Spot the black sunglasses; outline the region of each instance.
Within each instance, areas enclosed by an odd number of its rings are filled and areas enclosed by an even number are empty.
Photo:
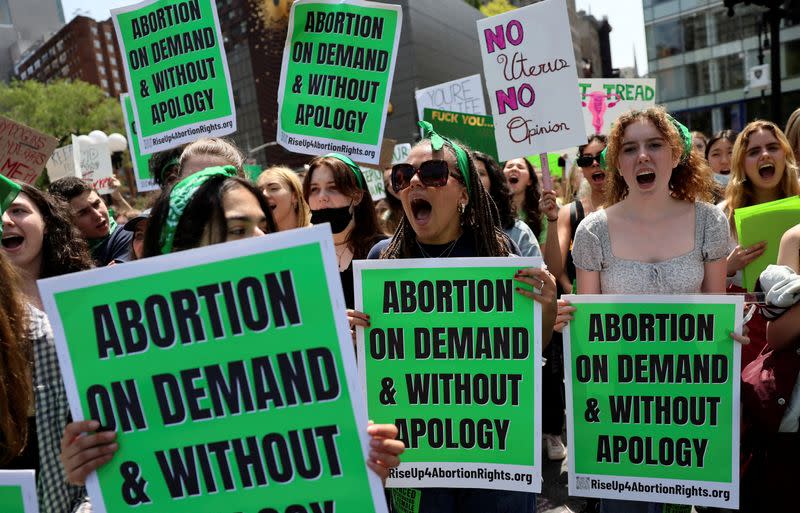
[[[429,160],[422,163],[416,168],[410,164],[404,163],[395,164],[392,168],[391,179],[392,187],[396,193],[410,186],[411,179],[418,173],[419,178],[423,185],[433,187],[441,187],[447,184],[449,176],[449,169],[446,161],[442,160]]]
[[[577,158],[576,162],[579,167],[588,167],[592,165],[592,163],[596,161],[600,165],[600,156],[599,154],[595,156],[589,155],[581,155]]]

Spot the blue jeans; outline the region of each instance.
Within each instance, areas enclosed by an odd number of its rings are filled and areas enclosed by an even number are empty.
[[[392,505],[394,513],[536,513],[536,494],[532,493],[497,490],[433,488],[423,489],[392,489]]]

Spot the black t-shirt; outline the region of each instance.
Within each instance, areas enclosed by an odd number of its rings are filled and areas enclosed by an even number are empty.
[[[101,243],[97,247],[92,250],[92,257],[97,267],[102,267],[106,266],[113,261],[122,262],[126,262],[130,260],[131,245],[134,233],[130,231],[124,230],[122,225],[118,225],[114,231]]]
[[[36,429],[35,416],[28,417],[28,436],[27,443],[22,452],[0,468],[7,470],[18,470],[31,469],[35,470],[38,477],[39,465],[38,442]]]
[[[417,242],[411,249],[412,253],[410,258],[428,258],[451,257],[474,257],[478,256],[474,243],[474,238],[470,232],[464,232],[454,245],[450,251],[450,243],[439,245],[424,244]],[[370,250],[367,259],[379,259],[381,253],[388,245],[391,239],[387,239],[379,242]],[[511,248],[512,255],[518,256],[520,253],[518,246],[512,240],[507,238],[506,241]]]

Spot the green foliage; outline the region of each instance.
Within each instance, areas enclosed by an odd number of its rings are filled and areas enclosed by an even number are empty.
[[[108,97],[99,87],[82,81],[59,80],[48,83],[29,81],[15,81],[9,84],[0,84],[0,114],[38,130],[58,138],[61,145],[68,144],[71,134],[80,135],[98,129],[110,133],[117,132],[125,134],[121,105],[117,99]]]
[[[470,5],[475,8],[478,9],[481,7],[481,1],[479,0],[463,0],[469,5]]]
[[[508,0],[492,0],[486,4],[480,7],[480,11],[485,15],[489,17],[507,12],[516,9],[516,7],[510,4]]]

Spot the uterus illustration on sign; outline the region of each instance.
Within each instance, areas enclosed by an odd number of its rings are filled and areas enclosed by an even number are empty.
[[[592,124],[595,134],[600,134],[604,123],[604,117],[607,110],[616,106],[622,100],[621,96],[616,93],[612,93],[603,91],[594,91],[582,94],[582,105],[588,109],[592,116]]]

